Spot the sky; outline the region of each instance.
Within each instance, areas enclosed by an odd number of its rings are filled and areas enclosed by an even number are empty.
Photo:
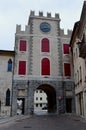
[[[54,17],[55,13],[59,13],[61,21],[60,24],[60,28],[64,29],[65,33],[67,32],[67,29],[73,30],[74,24],[76,22],[80,20],[80,18],[82,10],[84,0],[1,0],[0,3],[0,50],[14,50],[15,39],[16,25],[21,25],[23,31],[25,29],[25,25],[29,24],[28,23],[29,15],[31,10],[36,12],[35,13],[37,16],[39,13],[39,11],[43,11],[43,13],[46,17],[47,12],[51,12],[52,17],[53,15]]]

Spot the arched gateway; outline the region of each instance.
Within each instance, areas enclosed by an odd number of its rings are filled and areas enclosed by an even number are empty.
[[[13,90],[13,98],[12,103],[13,101],[12,108],[12,115],[16,115],[19,108],[18,102],[23,104],[20,105],[21,112],[20,113],[25,115],[26,114],[32,114],[32,111],[34,114],[34,93],[36,89],[40,89],[44,91],[47,95],[48,105],[48,110],[49,114],[50,112],[59,114],[62,113],[67,112],[68,109],[69,112],[73,112],[74,110],[73,103],[74,105],[74,97],[72,97],[73,90],[72,92],[71,89],[72,81],[71,84],[67,82],[65,82],[64,85],[62,81],[54,81],[47,79],[49,80],[35,80],[23,81],[25,80],[21,81],[17,80],[18,81],[14,81]],[[66,104],[69,104],[69,106],[67,105],[66,107]],[[69,95],[66,94],[69,92]],[[66,87],[67,86],[69,87]]]
[[[46,93],[47,97],[47,103],[48,101],[47,105],[47,108],[48,112],[56,112],[57,110],[56,96],[56,92],[55,88],[54,88],[51,86],[47,84],[43,84],[41,85],[36,89],[41,89],[42,90]]]

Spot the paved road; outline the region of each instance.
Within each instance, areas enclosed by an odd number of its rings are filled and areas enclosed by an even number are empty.
[[[28,118],[28,116],[26,119],[22,119],[14,121],[10,121],[10,122],[4,124],[0,124],[0,130],[86,130],[86,121],[85,121],[80,118],[75,117],[77,116],[72,117],[74,116],[60,115],[40,115],[42,116],[38,115],[34,115],[34,116]]]

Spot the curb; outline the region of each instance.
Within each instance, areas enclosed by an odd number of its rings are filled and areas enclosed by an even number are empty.
[[[11,122],[21,120],[28,118],[32,117],[30,116],[32,115],[20,115],[22,116],[17,115],[16,116],[3,118],[4,119],[0,119],[0,124]]]

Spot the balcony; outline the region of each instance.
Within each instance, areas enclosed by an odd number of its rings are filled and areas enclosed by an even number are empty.
[[[86,58],[86,36],[84,34],[82,41],[77,43],[79,48],[79,56],[83,58]]]

